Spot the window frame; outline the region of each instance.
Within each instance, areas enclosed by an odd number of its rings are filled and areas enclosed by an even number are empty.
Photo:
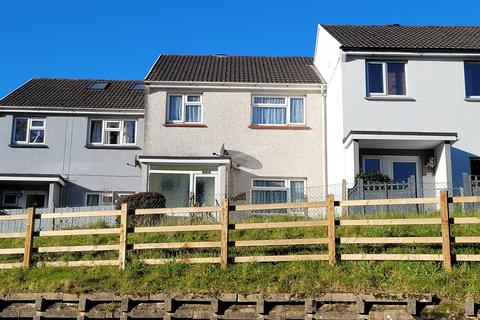
[[[468,99],[480,99],[480,95],[468,95],[468,91],[467,93],[468,88],[467,79],[467,75],[466,68],[467,64],[476,64],[480,65],[480,61],[465,60],[464,62],[463,60],[464,66],[464,78],[465,94],[465,98]]]
[[[90,195],[97,195],[99,198],[99,202],[97,206],[115,205],[114,193],[112,192],[92,191],[90,192],[86,192],[84,196],[84,202],[85,206],[88,206],[88,202],[87,202],[89,194]],[[110,203],[106,203],[102,200],[104,196],[109,196],[113,199],[112,200]]]
[[[18,207],[19,198],[18,196],[18,192],[6,191],[2,193],[2,206],[7,207]],[[15,197],[15,203],[6,203],[5,201],[5,197],[8,195],[14,195]]]
[[[407,69],[408,61],[402,60],[366,60],[365,69],[366,89],[366,93],[367,97],[408,97],[408,74]],[[405,84],[405,94],[400,95],[396,95],[388,94],[388,64],[391,63],[404,64]],[[383,93],[375,92],[370,92],[369,82],[370,76],[368,66],[370,64],[381,64],[382,66]]]
[[[122,119],[114,118],[116,119],[96,118],[89,118],[88,121],[88,126],[87,141],[88,145],[95,146],[121,147],[124,146],[137,146],[138,130],[138,119],[132,119],[130,118],[126,119]],[[91,137],[92,123],[94,121],[102,121],[102,127],[101,142],[91,142],[92,135]],[[125,142],[125,123],[130,121],[135,123],[135,134],[133,143],[129,143]],[[106,138],[106,133],[113,131],[119,131],[120,135],[120,144],[113,144],[107,143]],[[107,128],[107,122],[119,122],[119,128]]]
[[[380,165],[379,171],[380,169],[379,173],[383,173],[383,158],[384,157],[380,156],[364,155],[366,156],[362,156],[362,170],[365,174],[365,164],[366,160],[379,160],[379,167]]]
[[[46,145],[46,117],[39,117],[19,116],[15,116],[13,119],[13,123],[12,138],[11,140],[13,144],[18,145]],[[17,125],[17,119],[23,119],[27,120],[26,137],[26,141],[16,141],[15,136]],[[43,142],[30,142],[31,130],[43,130]],[[40,127],[38,126],[33,126],[31,123],[35,121],[42,121],[44,125]]]
[[[177,93],[173,92],[167,94],[166,114],[165,123],[168,124],[204,124],[204,110],[203,93]],[[170,120],[170,96],[180,96],[182,99],[181,113],[180,120]],[[200,121],[186,121],[185,117],[186,111],[187,106],[200,106]],[[200,102],[187,102],[189,96],[200,96]]]
[[[250,199],[251,205],[253,198],[253,191],[287,191],[287,202],[291,202],[291,182],[304,182],[304,193],[307,188],[307,178],[272,178],[264,177],[266,178],[259,177],[261,178],[252,178],[251,182]],[[270,187],[254,186],[254,181],[279,181],[284,182],[284,187]]]
[[[252,126],[302,126],[306,125],[307,121],[306,116],[306,96],[302,96],[276,95],[252,95],[251,102],[251,118],[250,122]],[[279,124],[254,123],[254,113],[253,111],[255,107],[264,108],[271,108],[286,107],[286,112],[285,123]],[[291,122],[291,99],[303,99],[303,122]],[[255,103],[255,98],[285,98],[285,104],[273,104]]]

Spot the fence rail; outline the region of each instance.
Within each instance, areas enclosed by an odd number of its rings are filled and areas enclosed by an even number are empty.
[[[442,191],[438,198],[375,199],[335,201],[332,195],[327,196],[326,201],[314,202],[262,204],[230,206],[226,199],[219,206],[175,208],[137,209],[133,215],[128,214],[127,205],[123,204],[120,210],[36,214],[35,208],[29,208],[25,215],[0,216],[0,221],[24,220],[26,225],[25,232],[0,233],[0,238],[19,238],[24,240],[24,247],[4,248],[0,249],[0,255],[23,255],[22,262],[0,263],[0,269],[23,267],[28,269],[32,264],[32,256],[37,254],[52,253],[118,252],[117,259],[64,261],[47,261],[35,260],[38,265],[51,266],[95,266],[116,265],[123,269],[128,262],[128,254],[130,250],[208,249],[219,249],[219,255],[210,257],[164,258],[142,258],[145,264],[162,264],[172,262],[220,264],[224,269],[231,263],[298,261],[327,261],[332,265],[340,261],[390,260],[395,261],[442,261],[446,271],[450,271],[454,261],[480,261],[480,254],[454,254],[452,250],[453,244],[480,244],[480,236],[451,236],[451,227],[457,225],[480,224],[480,217],[450,217],[449,203],[473,203],[480,202],[480,196],[449,197],[447,191]],[[439,217],[427,218],[350,219],[342,217],[335,218],[336,208],[359,206],[400,205],[435,204],[439,207]],[[291,209],[307,209],[310,208],[324,208],[326,212],[326,220],[316,220],[272,222],[251,222],[233,223],[230,219],[230,211],[241,211]],[[337,236],[337,228],[343,227],[394,226],[421,226],[424,225],[440,225],[440,232],[435,236],[368,237],[361,236],[355,237]],[[35,222],[44,219],[54,219],[68,217],[88,217],[114,216],[118,218],[118,226],[84,229],[45,231],[35,231]],[[130,227],[129,223],[133,216],[152,215],[182,215],[186,213],[191,215],[207,213],[219,213],[216,223],[191,225],[141,226]],[[268,230],[289,228],[318,228],[324,231],[325,237],[306,236],[302,238],[290,239],[268,239],[230,240],[231,233],[236,230]],[[337,245],[390,245],[388,244],[429,245],[441,245],[442,253],[340,253],[337,249]],[[162,234],[184,232],[219,232],[220,241],[141,242],[129,243],[129,238],[135,234]],[[66,237],[83,235],[118,235],[118,242],[114,244],[93,244],[55,246],[35,245],[38,239],[61,236]],[[325,252],[305,254],[250,255],[242,256],[235,255],[235,248],[276,247],[303,246],[316,245],[325,246]]]

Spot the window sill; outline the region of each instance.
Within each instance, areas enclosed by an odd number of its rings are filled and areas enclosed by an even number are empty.
[[[284,130],[310,130],[311,128],[307,126],[303,125],[284,125],[280,126],[264,125],[249,125],[251,126],[247,126],[251,129],[265,129]]]
[[[85,144],[85,148],[90,149],[111,149],[130,150],[141,150],[141,148],[137,146],[121,146],[123,145],[117,146],[99,145],[91,145],[87,144],[86,146]]]
[[[476,98],[472,97],[468,97],[464,99],[465,101],[470,102],[480,102],[480,97],[474,97]]]
[[[197,124],[179,123],[165,123],[164,126],[167,127],[183,127],[200,128],[205,128],[208,126],[204,124]]]
[[[364,99],[371,101],[411,101],[409,102],[417,101],[414,98],[405,96],[368,96]]]
[[[46,145],[42,144],[34,145],[36,144],[9,144],[9,147],[14,148],[45,148],[43,149],[50,148]]]

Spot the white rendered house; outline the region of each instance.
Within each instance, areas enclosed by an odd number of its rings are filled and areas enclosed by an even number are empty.
[[[314,62],[327,84],[326,118],[327,122],[327,150],[328,184],[339,184],[343,178],[352,184],[357,173],[376,171],[388,175],[395,181],[402,181],[412,175],[416,177],[417,184],[426,190],[428,185],[456,187],[462,183],[462,173],[480,175],[479,165],[480,145],[478,137],[478,121],[480,114],[480,27],[409,27],[397,25],[375,26],[319,25],[318,30]]]

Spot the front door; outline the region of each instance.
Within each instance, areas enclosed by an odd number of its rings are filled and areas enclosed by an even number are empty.
[[[28,208],[30,207],[41,208],[45,207],[46,203],[45,204],[46,198],[45,194],[26,194],[26,205],[24,205]]]

